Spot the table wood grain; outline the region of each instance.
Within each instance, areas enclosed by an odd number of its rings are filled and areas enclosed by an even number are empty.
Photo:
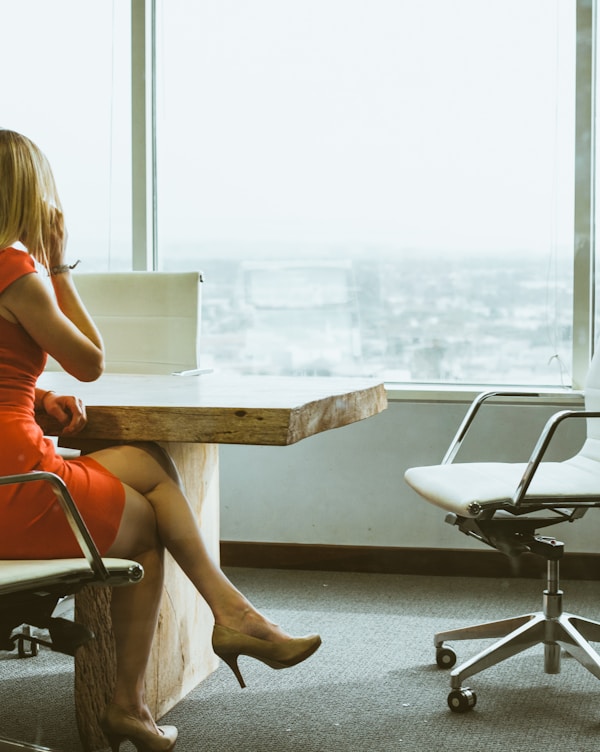
[[[217,373],[193,376],[105,374],[96,382],[82,383],[63,373],[44,373],[39,382],[41,388],[80,396],[87,405],[88,424],[77,438],[133,441],[144,440],[226,444],[289,445],[313,435],[367,418],[383,411],[388,404],[383,383],[359,379],[248,377],[220,377]],[[47,424],[47,432],[56,432],[58,427]]]

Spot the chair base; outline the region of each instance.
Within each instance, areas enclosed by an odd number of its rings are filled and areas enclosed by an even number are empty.
[[[461,713],[475,706],[476,699],[470,688],[462,686],[465,679],[499,663],[537,644],[544,644],[544,672],[550,674],[560,674],[561,648],[600,680],[600,656],[589,642],[600,642],[600,622],[562,611],[562,592],[556,587],[558,580],[558,562],[548,562],[548,589],[544,591],[542,611],[505,619],[437,633],[434,638],[438,667],[449,668],[455,664],[456,656],[450,646],[443,646],[447,641],[472,639],[501,638],[451,671],[451,691],[448,702],[451,709]]]
[[[51,748],[4,738],[0,738],[0,752],[16,752],[20,751],[39,752],[59,752],[56,750],[52,750]]]

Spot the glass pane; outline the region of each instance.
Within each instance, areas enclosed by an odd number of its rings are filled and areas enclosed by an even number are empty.
[[[64,207],[69,234],[69,259],[82,258],[84,271],[131,268],[130,27],[129,2],[81,2],[77,0],[21,0],[13,3],[2,2],[3,53],[6,71],[0,78],[1,125],[28,135],[46,153],[53,167]]]
[[[429,0],[306,0],[283,3],[279,0],[164,0],[159,7],[158,219],[162,269],[200,268],[205,272],[203,343],[205,365],[243,373],[373,375],[391,381],[561,384],[570,382],[572,308],[575,3],[570,0]]]

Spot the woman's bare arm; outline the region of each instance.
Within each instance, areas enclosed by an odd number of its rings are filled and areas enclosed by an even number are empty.
[[[0,311],[8,318],[12,318],[22,326],[39,346],[50,355],[69,373],[81,381],[93,381],[100,376],[104,368],[104,350],[101,336],[81,300],[69,272],[51,277],[56,299],[37,273],[28,274],[15,281],[0,296]]]

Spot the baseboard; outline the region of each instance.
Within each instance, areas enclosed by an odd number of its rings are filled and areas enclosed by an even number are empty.
[[[221,541],[221,562],[223,566],[351,572],[365,572],[399,574],[496,577],[525,577],[542,578],[546,576],[545,563],[540,557],[528,554],[513,559],[493,550],[353,546]],[[561,576],[566,579],[589,580],[600,580],[600,554],[566,552],[561,561]]]

